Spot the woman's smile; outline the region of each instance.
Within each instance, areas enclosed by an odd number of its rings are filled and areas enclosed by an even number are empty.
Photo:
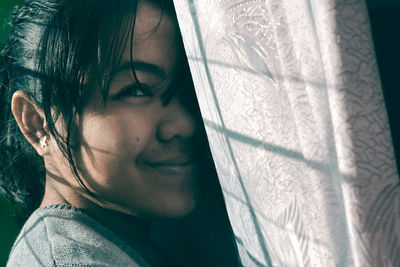
[[[181,155],[173,156],[162,160],[150,162],[147,163],[150,167],[163,174],[170,176],[176,176],[181,177],[186,179],[192,177],[196,172],[196,165],[194,160],[192,156],[187,154],[183,154]]]

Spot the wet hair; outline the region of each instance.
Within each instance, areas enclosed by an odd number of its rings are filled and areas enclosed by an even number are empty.
[[[15,205],[20,216],[26,217],[39,206],[43,196],[46,175],[43,158],[39,156],[20,131],[11,111],[11,97],[16,90],[24,90],[43,111],[47,125],[46,131],[53,136],[68,162],[80,186],[89,194],[97,198],[85,185],[80,176],[74,155],[73,135],[78,119],[84,110],[86,98],[90,90],[86,80],[95,77],[105,105],[112,75],[119,62],[124,47],[133,40],[136,12],[138,0],[26,0],[14,9],[11,18],[11,31],[0,57],[0,191],[9,201]],[[169,89],[161,96],[165,106],[180,86],[183,81],[176,79],[170,83]],[[173,14],[172,0],[154,1],[164,12]],[[63,130],[61,134],[55,126],[58,119],[62,120]],[[131,63],[134,76],[136,78],[133,63]]]

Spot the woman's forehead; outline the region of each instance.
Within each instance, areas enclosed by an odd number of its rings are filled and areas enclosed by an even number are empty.
[[[147,1],[139,1],[134,27],[133,39],[129,39],[129,35],[125,34],[125,38],[128,37],[127,42],[122,54],[121,63],[133,61],[140,61],[158,66],[166,73],[170,72],[174,65],[177,57],[179,46],[179,36],[177,26],[168,13],[164,13],[157,5]]]
[[[175,31],[176,26],[169,13],[162,9],[157,5],[149,1],[138,1],[137,12],[135,22],[135,34],[146,35],[154,33],[156,29],[160,29],[161,32]]]

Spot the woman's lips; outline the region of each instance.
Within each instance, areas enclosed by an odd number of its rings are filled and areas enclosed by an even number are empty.
[[[188,176],[193,175],[194,172],[196,168],[196,165],[191,156],[183,155],[181,156],[172,157],[167,159],[154,162],[149,162],[148,165],[159,172],[168,175],[184,176]]]

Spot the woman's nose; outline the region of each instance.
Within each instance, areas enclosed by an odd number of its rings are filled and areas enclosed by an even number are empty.
[[[158,125],[157,132],[157,136],[160,141],[165,142],[170,141],[176,137],[185,139],[194,137],[197,131],[197,122],[195,118],[182,104],[181,100],[178,96],[174,96],[170,103],[165,107],[164,113]]]

